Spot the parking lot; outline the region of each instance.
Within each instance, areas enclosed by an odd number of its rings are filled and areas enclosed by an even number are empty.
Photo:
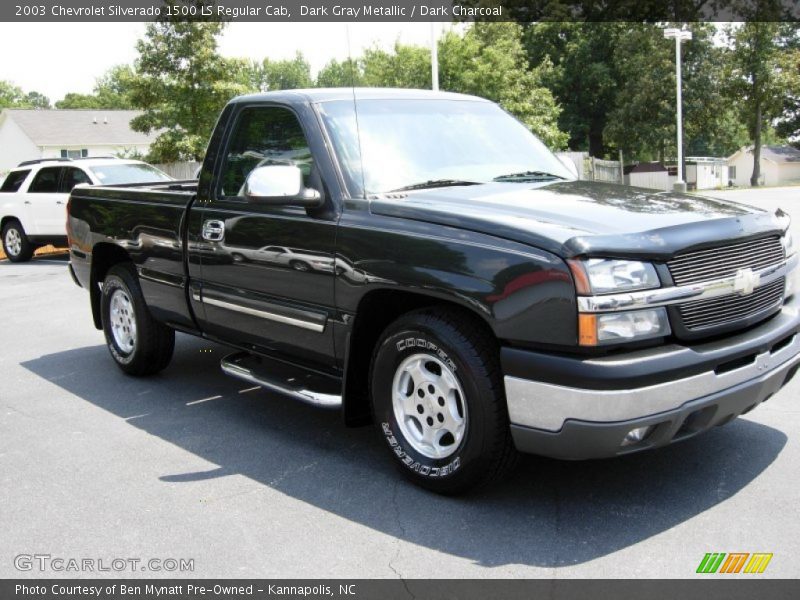
[[[224,376],[217,366],[226,348],[179,334],[173,364],[160,375],[143,380],[124,376],[108,356],[102,333],[93,329],[87,293],[74,285],[66,271],[66,256],[54,256],[19,265],[0,261],[0,479],[0,577],[84,576],[301,577],[477,578],[482,577],[691,577],[706,552],[767,552],[775,554],[763,577],[800,577],[799,469],[800,465],[800,377],[755,411],[729,425],[689,441],[656,451],[614,460],[571,463],[526,456],[512,477],[501,485],[463,498],[442,498],[417,489],[396,474],[372,428],[345,429],[336,413],[324,412]],[[69,559],[194,559],[192,572],[129,571],[105,573],[18,571],[13,557],[22,554],[45,554]],[[718,192],[719,196],[768,207],[800,208],[800,187],[757,191]],[[800,210],[794,229],[800,237]]]

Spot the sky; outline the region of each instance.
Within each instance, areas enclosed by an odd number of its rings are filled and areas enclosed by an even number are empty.
[[[53,103],[69,92],[90,93],[97,77],[116,64],[131,63],[136,58],[135,43],[144,33],[145,23],[0,23],[0,80],[9,80],[26,92],[35,90],[45,94]],[[332,58],[343,59],[348,56],[348,35],[353,55],[357,55],[365,48],[376,44],[389,49],[398,39],[404,43],[429,46],[432,26],[428,23],[231,23],[219,41],[219,50],[224,56],[260,59],[267,57],[274,59],[292,58],[297,50],[301,50],[308,61],[313,75]],[[436,23],[437,30],[445,26]]]

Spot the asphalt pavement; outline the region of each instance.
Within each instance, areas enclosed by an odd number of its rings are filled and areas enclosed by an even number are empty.
[[[346,429],[335,413],[322,411],[224,376],[217,366],[226,348],[179,334],[174,361],[161,375],[145,379],[127,377],[116,368],[91,320],[87,293],[74,285],[66,272],[66,256],[38,258],[24,265],[0,263],[0,577],[371,577],[443,578],[492,577],[691,577],[706,552],[767,552],[775,555],[762,577],[800,576],[799,466],[800,462],[800,377],[758,409],[724,427],[658,451],[610,460],[571,463],[526,456],[510,480],[465,498],[443,498],[415,488],[396,473],[372,428]],[[793,211],[800,188],[714,193],[734,200]],[[92,559],[95,571],[56,570],[52,565],[70,566],[69,559]],[[96,571],[116,559],[144,561],[120,571]],[[193,561],[193,570],[165,571],[167,559]],[[800,234],[800,209],[794,229]]]

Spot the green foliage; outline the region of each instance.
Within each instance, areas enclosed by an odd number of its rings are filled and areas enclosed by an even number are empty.
[[[746,126],[754,147],[754,168],[750,185],[757,185],[760,173],[760,151],[764,141],[764,134],[776,120],[785,115],[787,103],[800,92],[791,57],[797,38],[797,28],[775,22],[753,21],[734,26],[729,26],[727,32],[730,43],[727,71],[729,95],[738,99],[742,119]]]
[[[63,99],[55,103],[56,108],[63,109],[104,109],[108,110],[121,109],[130,109],[134,108],[130,95],[131,83],[136,75],[130,65],[118,65],[108,70],[104,75],[97,79],[92,94],[67,93]]]
[[[566,145],[567,136],[558,126],[559,107],[552,93],[543,85],[549,76],[553,65],[547,60],[534,67],[529,67],[522,39],[522,28],[515,23],[499,22],[495,23],[476,23],[462,35],[452,32],[445,34],[439,43],[440,71],[440,86],[444,90],[477,95],[493,100],[519,119],[551,148],[560,149]]]
[[[0,111],[4,108],[23,108],[46,109],[50,108],[50,102],[48,98],[39,92],[33,91],[26,93],[19,87],[12,84],[11,82],[0,80]]]
[[[609,149],[603,135],[608,122],[608,113],[613,109],[622,78],[614,50],[625,37],[625,23],[611,23],[543,22],[526,25],[523,35],[523,41],[529,62],[533,67],[549,62],[553,67],[543,73],[542,83],[551,91],[562,109],[558,122],[561,129],[567,132],[569,139],[569,147],[576,150],[587,150],[594,156],[604,156]]]
[[[313,82],[309,64],[305,59],[302,53],[298,51],[293,59],[285,60],[273,60],[266,58],[261,62],[253,61],[244,67],[244,82],[253,92],[262,92],[287,89],[299,89],[313,87]]]
[[[615,53],[620,81],[604,134],[606,141],[623,150],[626,156],[643,160],[663,160],[677,156],[676,144],[675,41],[664,38],[662,27],[649,24],[626,24],[626,34],[620,37]],[[715,26],[705,23],[695,23],[690,25],[693,35],[692,41],[682,43],[682,79],[684,150],[687,155],[729,155],[746,142],[746,136],[733,101],[726,92],[727,83],[724,69],[725,49],[714,45]]]
[[[515,23],[476,23],[462,33],[454,31],[447,32],[438,42],[440,86],[442,90],[476,95],[493,100],[519,119],[552,148],[563,148],[568,137],[558,128],[557,119],[560,110],[553,96],[543,84],[551,65],[547,62],[534,68],[529,67],[522,41],[522,28]],[[366,50],[362,56],[354,60],[329,62],[319,73],[316,84],[321,87],[347,87],[352,86],[418,88],[427,89],[431,88],[431,73],[430,52],[427,48],[396,43],[393,50],[389,52],[376,47]]]
[[[363,85],[363,78],[358,61],[348,58],[343,61],[331,60],[318,72],[316,82],[316,87],[330,87],[328,88],[359,86]]]
[[[202,160],[208,138],[220,111],[231,98],[249,90],[242,80],[243,61],[221,57],[217,52],[217,39],[226,24],[219,22],[184,22],[163,20],[147,26],[145,37],[137,43],[138,57],[135,64],[135,74],[130,82],[129,95],[132,105],[144,110],[143,114],[132,121],[130,126],[136,131],[160,133],[151,147],[149,159],[154,162],[172,162],[180,160]]]

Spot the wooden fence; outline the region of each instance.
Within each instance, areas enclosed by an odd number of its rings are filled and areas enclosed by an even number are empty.
[[[194,162],[179,162],[173,163],[155,164],[154,166],[176,179],[183,180],[196,179],[201,163],[192,161]]]

